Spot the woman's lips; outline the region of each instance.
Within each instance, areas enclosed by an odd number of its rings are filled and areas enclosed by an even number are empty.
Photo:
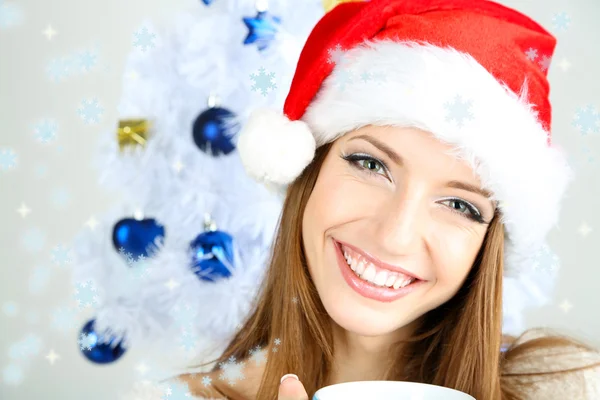
[[[359,278],[347,263],[343,255],[341,247],[339,243],[332,239],[338,266],[345,281],[354,291],[364,297],[383,302],[391,302],[403,297],[417,289],[427,281],[417,280],[405,287],[396,289],[377,286]]]

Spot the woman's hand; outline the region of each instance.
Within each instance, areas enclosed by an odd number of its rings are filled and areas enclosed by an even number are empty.
[[[292,374],[287,374],[281,378],[279,390],[278,395],[278,400],[309,400],[308,395],[304,387],[296,375]]]

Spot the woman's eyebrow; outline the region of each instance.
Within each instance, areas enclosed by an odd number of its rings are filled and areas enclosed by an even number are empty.
[[[402,157],[393,150],[393,149],[383,142],[373,137],[363,134],[352,137],[352,138],[347,141],[351,141],[355,139],[362,139],[367,141],[384,153],[395,163],[400,166],[404,166],[404,161]]]
[[[347,141],[351,141],[357,139],[362,139],[370,143],[388,156],[393,162],[402,167],[405,163],[403,158],[385,143],[371,136],[365,134],[361,134],[353,137]],[[475,185],[460,181],[452,180],[446,183],[447,187],[457,188],[477,194],[489,199],[492,199],[492,193]]]

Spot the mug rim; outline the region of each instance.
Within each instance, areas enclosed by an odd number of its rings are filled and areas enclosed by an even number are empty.
[[[450,388],[443,386],[417,382],[407,381],[378,380],[370,380],[368,381],[360,381],[344,382],[326,386],[321,388],[316,391],[314,395],[312,400],[320,400],[315,396],[325,389],[339,386],[344,385],[358,385],[366,383],[372,383],[397,384],[399,383],[417,386],[431,386],[447,391],[456,392],[461,394],[465,396],[469,396],[471,399],[476,400],[476,399],[467,393],[460,391],[456,389]]]

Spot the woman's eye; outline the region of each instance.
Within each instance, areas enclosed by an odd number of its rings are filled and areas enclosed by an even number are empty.
[[[381,172],[385,173],[385,170],[380,162],[377,161],[372,159],[362,159],[360,163],[361,167],[371,172],[379,173]]]
[[[342,158],[349,162],[353,166],[367,173],[377,175],[381,175],[387,178],[387,167],[383,162],[376,159],[365,154],[350,154],[352,155],[343,156]]]
[[[441,203],[449,203],[449,206],[453,212],[457,213],[465,217],[479,222],[483,222],[482,216],[476,208],[470,204],[462,200],[456,199],[447,199]]]

